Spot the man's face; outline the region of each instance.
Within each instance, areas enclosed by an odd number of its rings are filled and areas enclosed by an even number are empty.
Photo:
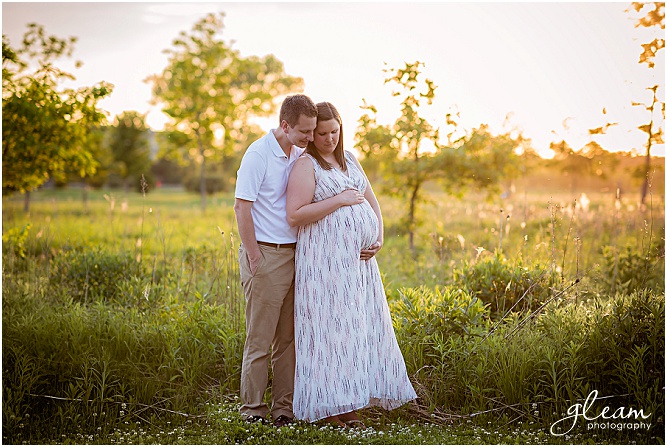
[[[281,122],[281,126],[291,144],[304,148],[308,145],[308,142],[313,141],[313,133],[316,127],[317,123],[316,117],[307,117],[303,114],[299,116],[297,124],[293,127],[289,125],[286,121]]]

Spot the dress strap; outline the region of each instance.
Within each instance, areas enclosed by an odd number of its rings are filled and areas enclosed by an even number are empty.
[[[313,156],[305,152],[300,156],[310,158],[312,161],[316,161]]]
[[[311,155],[305,152],[302,155],[302,157],[306,157],[310,159],[312,162],[314,166],[315,171],[319,171],[318,172],[322,169],[317,160]]]

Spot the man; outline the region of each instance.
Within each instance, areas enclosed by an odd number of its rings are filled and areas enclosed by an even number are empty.
[[[291,423],[294,417],[292,410],[295,362],[294,343],[294,263],[297,229],[289,226],[286,217],[286,188],[291,167],[313,137],[316,126],[317,109],[311,99],[304,95],[294,95],[285,98],[280,111],[280,126],[250,145],[243,157],[237,176],[234,210],[242,243],[239,252],[240,273],[246,301],[246,332],[241,377],[241,414],[245,421],[267,423],[268,407],[263,401],[268,382],[268,361],[270,356],[273,374],[271,414],[274,424],[278,427]]]

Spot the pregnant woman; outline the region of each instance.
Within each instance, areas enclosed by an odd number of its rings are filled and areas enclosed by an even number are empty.
[[[342,121],[335,107],[327,102],[317,104],[318,114],[317,127],[304,155],[296,161],[290,175],[287,191],[287,217],[290,225],[299,227],[295,263],[295,339],[296,361],[294,397],[293,402],[295,417],[307,421],[325,420],[339,426],[363,426],[355,410],[378,405],[390,411],[417,397],[408,377],[403,357],[396,340],[377,262],[374,256],[382,247],[383,229],[380,207],[365,173],[354,156],[343,150]]]

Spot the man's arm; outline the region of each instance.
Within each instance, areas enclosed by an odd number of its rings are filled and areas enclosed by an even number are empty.
[[[261,257],[261,252],[258,244],[257,243],[251,209],[254,203],[254,202],[236,198],[234,206],[234,210],[236,217],[240,237],[248,256],[251,272],[254,276]]]

